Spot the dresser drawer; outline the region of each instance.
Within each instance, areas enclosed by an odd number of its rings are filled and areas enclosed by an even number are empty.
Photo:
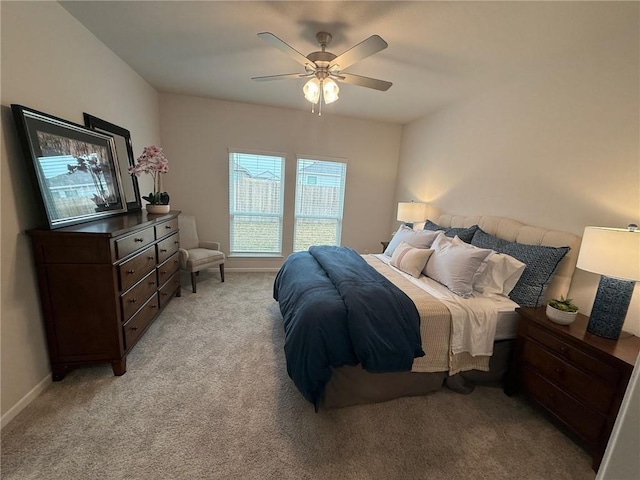
[[[179,247],[179,237],[177,232],[157,243],[158,263],[162,263],[172,255],[178,251]]]
[[[579,367],[598,376],[604,381],[612,385],[616,385],[620,377],[620,372],[557,338],[534,326],[530,326],[526,334],[544,345],[554,352],[558,357],[568,360]]]
[[[144,332],[155,316],[158,312],[158,297],[154,294],[140,310],[123,326],[125,342],[125,350],[129,350]]]
[[[579,435],[590,444],[596,444],[605,423],[605,417],[593,411],[562,391],[526,366],[522,370],[522,375],[521,379],[523,387],[529,392],[531,396],[560,418]]]
[[[121,296],[121,300],[123,316],[123,322],[126,322],[149,298],[157,289],[158,284],[155,271],[152,271],[131,289]]]
[[[531,341],[527,341],[524,346],[523,360],[533,366],[542,376],[555,383],[563,386],[563,389],[577,396],[585,403],[604,413],[610,408],[615,393],[611,386],[603,383],[564,360],[554,355],[544,348]]]
[[[144,277],[150,272],[155,269],[156,263],[156,259],[155,246],[151,246],[139,254],[118,266],[121,291],[126,291]]]
[[[177,217],[173,219],[155,226],[155,239],[159,239],[167,235],[178,231],[178,219]]]
[[[115,241],[117,259],[121,259],[134,252],[152,243],[155,239],[153,228],[150,227],[123,238],[119,239]]]
[[[163,308],[170,299],[174,292],[180,288],[180,275],[177,271],[169,280],[166,284],[163,285],[159,291],[159,297],[160,307]]]
[[[179,254],[180,253],[176,252],[157,268],[158,274],[158,284],[161,286],[175,273],[179,270]]]

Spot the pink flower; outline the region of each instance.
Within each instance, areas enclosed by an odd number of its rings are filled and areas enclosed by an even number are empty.
[[[136,159],[136,165],[128,169],[129,173],[134,174],[138,176],[143,173],[151,174],[154,181],[154,194],[159,191],[160,178],[159,174],[167,173],[169,170],[168,165],[168,161],[164,155],[162,149],[153,145],[144,148],[142,154]]]

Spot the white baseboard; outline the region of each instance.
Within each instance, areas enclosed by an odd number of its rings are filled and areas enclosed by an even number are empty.
[[[262,268],[250,267],[237,267],[229,268],[225,267],[225,272],[249,273],[274,273],[279,271],[279,267],[266,267]]]
[[[4,428],[8,424],[42,392],[52,383],[51,373],[45,377],[21,399],[4,414],[0,419],[0,429]]]

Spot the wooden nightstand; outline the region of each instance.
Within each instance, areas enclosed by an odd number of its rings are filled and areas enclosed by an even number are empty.
[[[505,394],[510,395],[521,390],[584,441],[593,457],[592,468],[597,471],[601,461],[640,348],[640,339],[624,331],[618,341],[605,339],[586,332],[588,318],[580,313],[572,325],[564,326],[553,323],[546,317],[545,307],[529,308],[516,308],[521,318],[515,352],[505,383]]]

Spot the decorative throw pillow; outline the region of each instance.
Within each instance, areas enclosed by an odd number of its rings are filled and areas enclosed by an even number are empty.
[[[484,261],[493,251],[486,249],[480,249],[464,243],[447,238],[443,233],[434,240],[432,247],[434,251],[426,265],[425,270],[427,276],[446,286],[454,293],[465,298],[471,296],[473,290],[472,285],[474,277]]]
[[[509,297],[521,306],[529,306],[533,307],[542,305],[545,292],[558,265],[569,250],[569,247],[558,247],[540,246],[516,243],[509,243],[502,248],[500,253],[505,253],[524,263],[526,266],[519,280],[511,292]]]
[[[473,288],[480,293],[502,295],[507,296],[512,290],[521,276],[526,266],[525,264],[506,254],[494,253],[486,259],[486,267],[473,283]]]
[[[405,242],[401,242],[395,249],[390,261],[391,265],[417,278],[420,276],[431,255],[434,250],[413,247]]]
[[[477,224],[467,228],[461,228],[457,227],[445,228],[440,226],[429,220],[427,220],[423,228],[424,230],[437,231],[443,231],[446,236],[452,238],[456,236],[466,243],[470,243],[478,227]]]
[[[478,227],[474,234],[472,239],[471,244],[480,248],[487,248],[499,252],[506,244],[511,243],[506,240],[501,239],[493,235],[487,233]]]
[[[401,242],[405,242],[417,248],[429,248],[439,233],[430,231],[418,230],[417,231],[403,225],[396,231],[396,232],[384,252],[385,255],[390,257],[393,255],[394,251]]]

